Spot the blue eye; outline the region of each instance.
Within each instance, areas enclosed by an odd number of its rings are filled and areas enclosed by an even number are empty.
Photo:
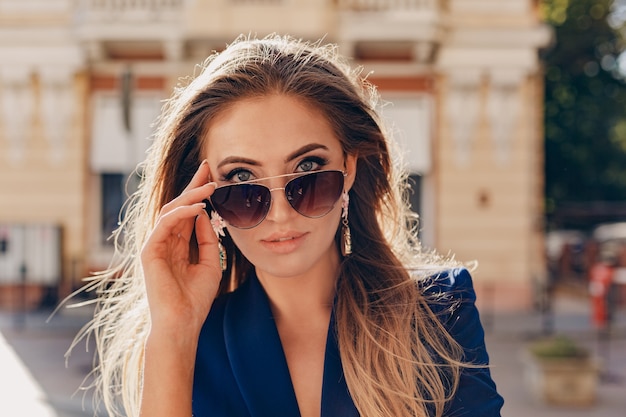
[[[251,179],[251,173],[248,171],[240,171],[236,173],[236,179],[241,182],[248,181]]]
[[[301,163],[300,162],[299,169],[302,171],[310,171],[314,169],[315,167],[315,163],[312,161],[308,160]]]
[[[227,174],[222,177],[223,181],[230,181],[235,183],[248,181],[254,178],[250,171],[243,169],[234,169]]]
[[[316,170],[322,168],[328,164],[328,161],[324,158],[316,156],[310,156],[305,159],[298,164],[297,171],[302,172],[307,172]]]

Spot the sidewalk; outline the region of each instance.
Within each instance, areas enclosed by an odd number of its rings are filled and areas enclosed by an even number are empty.
[[[626,311],[621,311],[615,319],[608,349],[608,357],[598,343],[597,333],[591,324],[588,304],[582,300],[569,298],[560,298],[555,301],[553,327],[555,333],[567,335],[585,345],[604,362],[605,376],[599,385],[597,403],[590,408],[572,408],[548,406],[537,402],[529,393],[524,380],[524,365],[521,358],[524,346],[541,336],[543,328],[542,316],[537,313],[513,314],[504,314],[494,317],[492,328],[487,331],[486,341],[492,365],[492,374],[500,393],[506,399],[501,416],[508,417],[600,417],[626,417]]]
[[[62,309],[50,319],[51,311],[31,312],[27,314],[0,311],[0,417],[90,417],[94,416],[91,393],[80,389],[93,366],[93,342],[88,353],[86,341],[81,341],[73,350],[67,361],[64,356],[78,330],[88,321],[90,310],[83,309],[76,311]]]
[[[0,311],[0,417],[90,417],[94,416],[91,391],[81,392],[79,388],[90,371],[93,357],[93,343],[89,346],[90,352],[86,352],[86,342],[82,341],[73,350],[66,369],[64,356],[76,333],[89,319],[89,309],[82,308],[75,311],[62,309],[46,324],[50,312],[33,312],[24,316]],[[626,311],[622,311],[616,319],[609,350],[611,356],[605,362],[612,376],[621,378],[621,382],[602,383],[599,388],[597,405],[584,409],[556,408],[535,402],[528,393],[523,380],[523,365],[520,359],[523,347],[539,335],[542,329],[542,319],[537,313],[507,314],[498,314],[491,318],[484,310],[482,314],[487,330],[486,340],[492,363],[492,375],[506,403],[501,414],[505,417],[570,417],[623,417],[626,413]],[[554,309],[554,331],[566,334],[584,343],[597,352],[595,333],[589,321],[588,306],[584,301],[567,297],[557,298]]]

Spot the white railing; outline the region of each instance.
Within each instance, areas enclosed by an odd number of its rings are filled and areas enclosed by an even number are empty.
[[[433,11],[439,9],[442,0],[336,0],[339,9],[346,11],[400,11],[404,10],[409,11]]]
[[[66,12],[70,9],[72,0],[0,0],[0,13],[39,13],[37,14]]]
[[[284,2],[283,0],[229,0],[229,2],[233,5],[269,5],[271,6],[278,5]]]
[[[179,9],[183,8],[184,0],[79,0],[80,6],[93,10],[106,11],[125,12],[139,10],[148,10],[153,11]]]
[[[170,20],[173,16],[177,16],[184,11],[185,4],[185,0],[76,0],[78,14],[83,21],[98,20],[107,20],[114,19],[123,21],[150,20]]]

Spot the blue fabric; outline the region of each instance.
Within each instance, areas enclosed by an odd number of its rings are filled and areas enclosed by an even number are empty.
[[[296,417],[300,415],[286,360],[267,297],[256,277],[251,277],[239,289],[216,300],[200,334],[195,371],[192,408],[194,417]],[[489,364],[484,341],[484,333],[475,304],[475,295],[470,274],[464,269],[455,269],[430,279],[425,284],[424,291],[432,300],[431,307],[452,335],[465,349],[465,360],[477,364]],[[447,408],[446,416],[455,417],[470,416],[499,417],[503,402],[486,367],[464,369],[456,395]],[[334,331],[334,317],[331,317],[326,347],[322,393],[322,417],[355,417],[359,415],[349,394],[345,381]]]
[[[464,349],[465,354],[464,362],[479,365],[489,365],[489,359],[484,340],[484,332],[475,304],[476,298],[470,273],[466,269],[457,268],[426,281],[425,293],[432,299],[430,307],[440,319],[449,332]],[[457,391],[453,399],[448,405],[445,417],[468,417],[472,416],[491,417],[499,417],[503,402],[503,398],[497,393],[496,386],[490,375],[489,368],[483,366],[474,368],[464,368],[461,375]]]

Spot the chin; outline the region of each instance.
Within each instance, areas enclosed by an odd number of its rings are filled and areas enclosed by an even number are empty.
[[[264,261],[254,264],[258,275],[259,272],[278,278],[287,278],[299,276],[305,274],[313,268],[313,264],[310,264],[310,258],[306,264],[299,260],[275,259],[265,259]]]
[[[333,268],[339,264],[340,255],[332,240],[328,249],[329,250],[319,251],[320,245],[311,245],[312,250],[304,250],[286,255],[273,255],[271,256],[260,254],[254,260],[250,259],[258,273],[267,274],[271,276],[285,278],[303,276],[311,273],[316,274],[326,274]]]

